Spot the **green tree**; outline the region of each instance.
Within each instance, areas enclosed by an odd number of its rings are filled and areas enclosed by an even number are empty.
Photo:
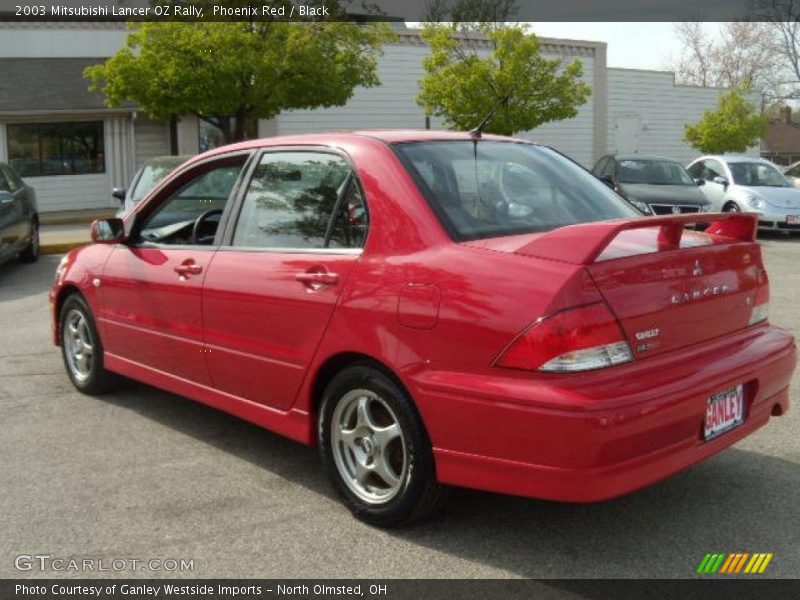
[[[488,132],[510,135],[515,132],[532,129],[544,123],[574,117],[591,94],[591,87],[582,81],[582,64],[577,59],[563,68],[560,59],[549,60],[542,57],[538,38],[519,27],[506,27],[489,32],[486,36],[495,49],[482,56],[474,35],[457,34],[455,26],[428,25],[421,34],[432,50],[423,63],[427,74],[420,83],[421,91],[416,100],[429,115],[441,116],[449,126],[462,130],[472,129],[494,110],[494,116],[484,129]]]
[[[700,121],[693,125],[687,123],[684,127],[684,140],[700,152],[707,154],[721,154],[729,152],[744,152],[767,133],[767,118],[759,113],[754,105],[744,97],[742,90],[733,89],[720,96],[716,111],[706,111]]]
[[[249,119],[270,119],[285,110],[337,106],[345,104],[358,86],[369,87],[381,85],[375,69],[382,45],[394,35],[385,23],[362,25],[346,22],[318,21],[302,23],[274,22],[149,22],[134,26],[128,37],[126,46],[104,63],[88,67],[83,75],[91,80],[90,89],[100,89],[105,93],[107,104],[113,107],[127,101],[135,102],[154,119],[165,120],[188,114],[195,114],[221,128],[227,142],[243,140],[245,123]],[[230,120],[220,116],[235,117],[233,127]]]

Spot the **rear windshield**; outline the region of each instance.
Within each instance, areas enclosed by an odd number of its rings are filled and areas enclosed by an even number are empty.
[[[435,212],[453,238],[459,241],[547,231],[566,225],[612,219],[640,217],[639,213],[587,171],[551,149],[530,144],[477,140],[473,141],[441,141],[396,144],[395,148]]]

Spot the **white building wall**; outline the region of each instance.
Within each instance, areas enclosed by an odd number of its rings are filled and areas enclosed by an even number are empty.
[[[39,177],[26,177],[25,181],[36,190],[38,209],[41,212],[103,208],[115,206],[110,195],[111,187],[108,174],[99,174],[55,176]],[[116,206],[120,205],[117,200]]]
[[[608,128],[607,151],[611,153],[629,153],[654,154],[676,159],[686,164],[700,154],[683,141],[684,124],[697,122],[706,110],[714,110],[719,96],[727,89],[675,85],[674,73],[610,68],[608,72]],[[758,147],[754,146],[746,153],[758,157]]]
[[[140,167],[143,163],[152,158],[158,156],[162,156],[171,154],[170,150],[169,129],[168,123],[152,120],[139,114],[134,122],[135,146],[135,162],[134,171]]]
[[[311,110],[286,111],[276,117],[276,135],[360,129],[395,128],[425,128],[425,117],[423,108],[417,105],[418,81],[425,75],[421,60],[429,54],[427,46],[407,45],[389,45],[384,48],[384,53],[378,63],[378,74],[382,85],[375,88],[358,88],[345,106]],[[432,127],[441,124],[432,122]]]
[[[429,53],[427,46],[395,44],[385,47],[384,52],[378,63],[378,73],[382,85],[376,88],[358,88],[345,106],[320,109],[282,112],[273,122],[264,122],[259,131],[279,135],[360,129],[401,128],[425,128],[424,109],[415,102],[419,91],[418,83],[425,75],[422,61]],[[518,133],[520,137],[535,140],[554,147],[589,167],[593,158],[594,102],[591,97],[574,119],[547,124],[532,131]],[[594,64],[591,56],[579,56],[584,68],[584,79],[592,86]],[[430,126],[435,129],[444,127],[440,119],[432,118]],[[576,57],[567,56],[565,61],[570,62]],[[555,55],[547,55],[549,59],[559,57]]]

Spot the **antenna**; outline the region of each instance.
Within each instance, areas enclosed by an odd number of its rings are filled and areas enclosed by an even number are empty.
[[[480,123],[477,127],[469,131],[469,135],[475,137],[480,138],[482,133],[483,128],[488,124],[495,114],[497,110],[495,106],[491,111]]]

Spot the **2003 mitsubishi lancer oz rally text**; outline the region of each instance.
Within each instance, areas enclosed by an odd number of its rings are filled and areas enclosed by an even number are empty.
[[[595,502],[635,491],[711,457],[789,410],[788,385],[797,360],[793,335],[769,323],[769,283],[755,235],[758,217],[747,213],[713,213],[644,217],[586,170],[551,149],[522,140],[474,133],[419,131],[376,131],[269,138],[220,148],[191,159],[166,178],[122,218],[94,222],[91,245],[69,252],[60,263],[51,293],[54,342],[61,347],[67,373],[78,390],[92,395],[112,388],[118,373],[203,402],[299,441],[317,446],[332,483],[356,516],[383,527],[405,523],[435,511],[450,485],[571,502]]]

